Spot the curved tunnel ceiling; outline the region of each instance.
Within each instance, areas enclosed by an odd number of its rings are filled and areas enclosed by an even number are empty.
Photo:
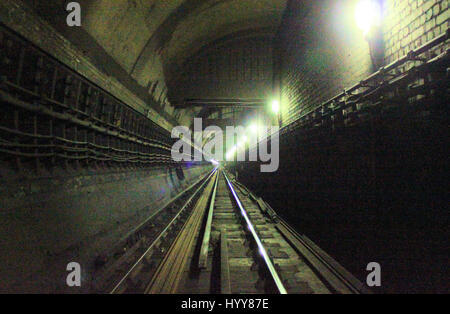
[[[205,4],[184,18],[177,21],[169,17],[168,21],[177,24],[169,40],[161,43],[161,53],[164,63],[170,72],[176,71],[183,63],[186,59],[208,44],[228,35],[241,32],[247,30],[270,29],[275,33],[280,21],[285,1],[262,0],[211,0],[207,1],[199,1]]]
[[[103,0],[90,1],[87,7],[87,18],[85,27],[108,52],[135,78],[143,84],[148,76],[147,72],[159,67],[163,69],[167,81],[172,77],[173,73],[177,72],[186,59],[208,44],[228,35],[248,30],[270,29],[275,33],[286,5],[286,0],[147,0],[121,0],[117,1]],[[155,60],[159,55],[162,60]]]
[[[149,94],[161,108],[180,122],[195,114],[195,110],[190,109],[175,111],[175,107],[169,105],[169,89],[176,90],[176,83],[185,63],[192,57],[221,42],[244,36],[259,36],[263,33],[269,36],[274,36],[280,24],[288,0],[107,0],[78,0],[82,9],[82,29],[67,28],[65,11],[68,0],[31,0],[26,4],[33,7],[44,19],[49,21],[68,39],[76,44],[92,60],[96,60],[96,65],[107,75],[128,75],[127,79],[136,83],[134,89]],[[118,70],[112,72],[111,67]]]

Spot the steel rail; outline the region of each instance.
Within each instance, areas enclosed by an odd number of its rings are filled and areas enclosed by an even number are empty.
[[[215,184],[212,191],[209,209],[204,233],[201,247],[200,252],[198,267],[202,269],[206,268],[207,264],[209,246],[213,216],[214,208],[215,204],[215,200],[220,174],[216,176]]]
[[[305,259],[312,269],[316,272],[323,282],[327,284],[334,292],[341,294],[350,294],[371,293],[366,289],[364,289],[363,285],[334,260],[332,264],[329,262],[332,258],[317,250],[317,246],[309,244],[309,246],[305,240],[305,236],[300,236],[288,225],[279,217],[279,222],[275,227],[292,247],[296,251],[298,255]]]
[[[262,211],[266,213],[276,223],[275,227],[298,254],[307,261],[314,271],[318,273],[322,280],[328,284],[334,290],[339,293],[371,294],[371,291],[365,287],[360,281],[330,256],[316,245],[315,243],[306,236],[298,233],[281,217],[273,210],[271,206],[262,199],[255,196],[247,187],[236,181],[237,187],[245,194],[257,202]]]
[[[169,200],[154,213],[143,222],[131,231],[124,237],[121,239],[127,239],[128,237],[142,229],[148,222],[159,214],[172,203],[173,203],[179,200],[185,193],[190,191],[191,190],[202,181],[204,180],[212,174],[207,174],[192,184],[182,192],[181,192]]]
[[[177,293],[179,285],[182,281],[184,272],[189,263],[192,252],[197,242],[197,236],[200,230],[208,203],[214,184],[214,180],[209,180],[207,185],[195,205],[187,220],[171,245],[165,256],[158,266],[155,272],[145,290],[145,294],[172,294]],[[215,172],[214,176],[217,176],[217,172]]]
[[[268,254],[255,230],[253,225],[250,220],[245,209],[242,204],[233,187],[231,182],[225,172],[223,171],[225,178],[230,189],[234,197],[243,217],[247,223],[249,229],[259,249],[259,253],[261,254],[270,273],[280,294],[287,294],[287,291],[283,284],[281,279],[278,274],[273,263],[268,255]]]
[[[178,219],[181,214],[191,202],[194,198],[202,189],[217,170],[216,167],[205,180],[202,184],[191,196],[185,203],[182,207],[178,213],[169,223],[166,227],[152,243],[148,248],[129,270],[116,285],[111,291],[110,294],[114,294],[127,279],[135,268],[139,265],[146,256],[155,246],[159,241],[166,233],[169,229],[170,230],[175,221]]]

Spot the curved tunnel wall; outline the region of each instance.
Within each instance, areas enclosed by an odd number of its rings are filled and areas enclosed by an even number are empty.
[[[36,170],[29,161],[23,162],[2,152],[0,172],[0,220],[1,254],[0,277],[2,281],[1,292],[61,292],[66,290],[66,267],[69,262],[79,262],[82,267],[82,287],[78,290],[72,289],[66,292],[86,292],[91,290],[91,280],[96,259],[109,253],[114,246],[154,213],[163,207],[166,202],[211,170],[210,164],[201,166],[177,165],[153,167],[118,166],[113,163],[112,167],[97,162],[79,164],[69,161],[63,169],[45,160],[47,166],[52,164],[52,168]],[[0,3],[0,15],[8,26],[95,85],[95,89],[108,92],[139,113],[151,119],[161,127],[171,130],[171,125],[164,115],[151,107],[152,103],[128,83],[115,77],[119,70],[100,66],[91,56],[83,53],[79,46],[73,45],[50,25],[36,16],[35,12],[17,3],[6,1]],[[15,128],[9,114],[16,110],[21,130],[37,134],[50,132],[44,126],[54,125],[56,129],[52,135],[85,141],[98,146],[111,144],[110,148],[125,148],[116,145],[129,145],[128,140],[121,142],[112,136],[110,141],[95,131],[87,137],[89,127],[78,125],[75,133],[73,124],[38,115],[38,129],[32,127],[33,114],[18,109],[1,101],[4,106],[2,125]],[[18,55],[11,56],[2,48],[2,63]],[[2,133],[2,139],[22,145],[23,139],[4,138]],[[160,131],[155,128],[148,136],[155,140]],[[106,120],[96,119],[92,124],[103,124]],[[8,93],[9,89],[1,85],[2,92]],[[45,107],[49,104],[42,99],[38,99]],[[170,148],[164,157],[170,159]],[[137,147],[127,146],[131,152]],[[61,128],[66,123],[71,129]],[[9,35],[1,39],[9,41]],[[34,78],[31,72],[27,77]],[[110,125],[109,130],[117,127]],[[120,133],[130,132],[123,129]]]
[[[91,277],[96,259],[106,254],[130,233],[154,213],[165,206],[167,202],[212,170],[209,166],[192,166],[182,168],[182,173],[174,168],[161,168],[142,170],[105,171],[105,173],[79,174],[72,175],[65,173],[54,177],[26,178],[3,174],[0,178],[1,219],[0,236],[2,240],[1,251],[0,277],[2,281],[1,292],[61,292],[66,288],[65,283],[67,274],[66,267],[69,262],[79,262],[82,268],[82,284],[81,291],[88,291],[91,287]]]
[[[173,89],[171,96],[177,99],[223,99],[250,98],[267,99],[272,97],[272,79],[273,75],[272,64],[273,60],[272,49],[273,38],[266,36],[257,38],[248,38],[230,41],[221,44],[217,44],[201,52],[186,63],[182,74]]]
[[[424,119],[399,121],[395,119],[378,122],[375,128],[348,129],[338,134],[325,134],[303,143],[297,136],[282,138],[281,167],[277,175],[259,175],[259,167],[244,169],[242,178],[270,200],[276,210],[300,220],[301,232],[317,232],[315,239],[330,240],[323,245],[331,253],[338,243],[356,239],[368,229],[359,227],[361,221],[371,223],[372,236],[387,234],[385,222],[389,223],[390,231],[401,239],[405,237],[403,230],[411,230],[405,217],[418,216],[439,230],[440,197],[444,192],[440,183],[445,172],[443,145],[437,140],[448,124]],[[47,179],[14,178],[6,169],[1,179],[2,235],[2,256],[6,256],[0,272],[6,283],[2,288],[12,291],[57,291],[54,281],[65,283],[67,261],[79,261],[88,271],[84,278],[89,290],[89,276],[94,260],[157,209],[172,195],[208,171],[209,167],[184,170],[186,179],[182,180],[167,168],[86,175],[64,175]],[[280,78],[282,99],[282,116],[284,124],[294,121],[305,111],[365,77],[371,69],[367,44],[362,36],[353,27],[335,20],[333,25],[327,22],[337,11],[322,8],[332,1],[291,1],[284,21],[288,27],[281,29],[278,55],[282,55],[281,72],[275,74]],[[153,80],[139,75],[152,75],[144,70],[147,65],[160,74],[160,56],[146,55],[142,62],[145,66],[132,73],[132,56],[137,57],[142,46],[153,49],[152,42],[140,38],[140,44],[129,48],[133,53],[123,60],[119,58],[134,41],[128,27],[120,33],[121,25],[135,26],[123,19],[115,20],[119,36],[110,38],[99,30],[79,39],[76,50],[59,34],[53,31],[41,36],[48,27],[20,11],[17,1],[4,0],[0,4],[1,16],[13,20],[20,33],[47,50],[60,55],[69,66],[91,79],[129,105],[137,104],[135,108],[170,129],[170,123],[161,117],[166,107],[152,108],[144,96],[154,88]],[[391,19],[385,31],[386,63],[396,59],[418,45],[448,30],[448,1],[425,1],[418,8],[415,1],[386,1],[390,13],[407,19]],[[147,22],[136,7],[137,1],[121,1],[114,15],[126,7],[128,17],[140,16],[143,25]],[[382,219],[371,220],[380,204],[373,203],[373,186],[382,197]],[[356,261],[354,250],[365,243],[361,241],[346,248],[348,261]],[[383,178],[389,178],[393,172],[396,178],[390,186],[384,185]],[[415,258],[422,258],[421,236],[418,243]],[[114,69],[95,62],[104,58]],[[353,228],[362,232],[354,237],[347,232]],[[68,50],[56,49],[55,38]],[[163,84],[155,88],[157,94],[164,94]],[[37,0],[31,3],[40,10],[39,4],[50,2]],[[95,40],[96,54],[87,49]],[[173,55],[182,56],[184,52],[172,48]],[[418,187],[424,192],[418,196],[411,193]],[[445,277],[434,272],[435,283]],[[193,16],[184,26],[199,22]],[[245,1],[230,1],[236,8]],[[439,160],[432,169],[427,165],[434,160]],[[395,252],[386,250],[387,261]],[[334,234],[329,232],[334,226],[341,227]],[[57,1],[61,13],[64,1]],[[205,1],[205,3],[224,3],[228,1]],[[425,156],[424,160],[416,160],[414,156]],[[95,28],[95,17],[92,16],[91,26]],[[308,11],[299,3],[308,3]],[[109,15],[105,24],[115,19]],[[182,118],[189,120],[193,117],[186,114]],[[412,241],[405,240],[406,245],[413,245]],[[337,3],[355,3],[351,0]],[[181,48],[191,41],[185,40]],[[19,235],[12,239],[13,231]],[[112,46],[102,46],[106,41]],[[404,224],[399,229],[398,220]],[[405,207],[405,199],[411,201]],[[417,275],[423,279],[426,273]],[[416,206],[413,212],[410,205]]]
[[[369,121],[360,116],[353,120],[348,114],[349,124],[319,127],[320,120],[309,119],[295,131],[288,131],[280,137],[280,169],[274,174],[261,173],[258,164],[247,163],[239,168],[239,179],[262,197],[301,232],[311,238],[364,282],[366,274],[365,266],[374,260],[382,264],[384,292],[441,292],[448,291],[445,251],[448,243],[445,235],[447,192],[444,184],[448,167],[445,163],[448,140],[441,140],[448,124],[448,100],[445,89],[422,102],[423,95],[408,94],[407,87],[424,83],[410,75],[412,81],[396,87],[389,87],[389,92],[398,87],[397,99],[390,101],[386,92],[378,110],[368,111]],[[368,44],[352,21],[351,8],[357,1],[290,1],[274,53],[282,58],[276,74],[280,79],[283,124],[289,124],[303,114],[364,79],[372,72]],[[448,31],[448,15],[450,10],[446,1],[409,2],[385,0],[386,15],[384,27],[386,64],[406,55],[411,50]],[[436,56],[448,49],[448,44],[438,45],[426,54]],[[428,76],[445,78],[445,67]],[[412,61],[398,68],[399,74],[415,65]],[[343,13],[350,17],[343,22]]]
[[[269,29],[272,36],[276,31],[287,0],[223,0],[170,0],[138,1],[118,0],[114,1],[102,0],[78,0],[82,8],[82,26],[71,28],[66,25],[66,10],[67,0],[49,1],[42,0],[22,1],[5,0],[7,9],[29,8],[46,21],[73,44],[105,74],[111,76],[114,80],[118,80],[134,93],[149,104],[151,108],[167,119],[173,124],[180,123],[187,126],[195,113],[189,109],[176,109],[168,97],[169,89],[178,81],[178,75],[183,69],[184,61],[204,47],[215,41],[237,33],[259,29]],[[27,20],[19,24],[30,24]]]

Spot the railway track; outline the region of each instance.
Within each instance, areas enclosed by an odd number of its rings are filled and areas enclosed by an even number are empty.
[[[277,294],[298,293],[302,294],[353,293],[369,293],[362,284],[341,266],[306,237],[298,234],[271,209],[263,200],[256,197],[248,190],[223,171],[215,170],[201,185],[186,203],[177,216],[184,212],[186,217],[182,220],[173,219],[156,239],[118,282],[110,292],[115,293],[145,293],[156,294],[160,293],[239,294]],[[167,238],[168,233],[172,234],[171,240],[162,245],[161,238]]]
[[[162,210],[156,213],[140,226],[124,240],[124,244],[119,245],[113,254],[119,256],[113,259],[98,272],[96,280],[95,291],[102,293],[106,292],[113,293],[143,293],[154,271],[164,258],[167,252],[170,248],[177,234],[186,223],[196,202],[200,198],[208,180],[214,175],[214,171],[202,179],[195,183],[184,192],[177,196]]]

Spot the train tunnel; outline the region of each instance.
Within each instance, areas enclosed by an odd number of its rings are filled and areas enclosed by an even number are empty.
[[[448,210],[449,42],[450,11],[447,0],[78,0],[0,0],[0,293],[194,293],[211,294],[449,293]]]

